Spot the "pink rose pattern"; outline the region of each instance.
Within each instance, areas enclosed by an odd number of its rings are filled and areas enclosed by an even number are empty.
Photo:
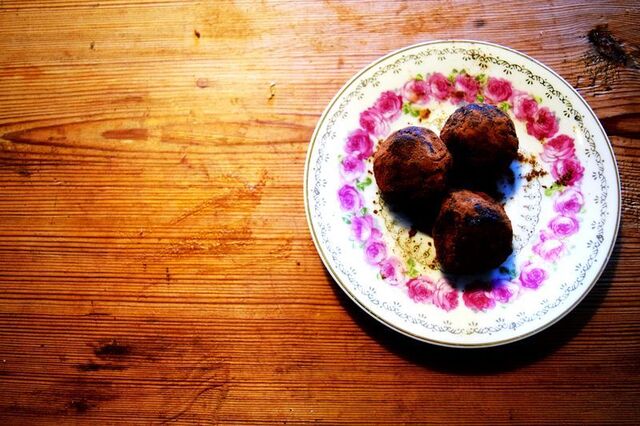
[[[559,238],[567,237],[572,235],[576,233],[579,228],[579,224],[577,219],[571,216],[567,216],[559,215],[554,218],[550,221],[548,226],[555,236]]]
[[[362,112],[359,120],[361,127],[365,130],[371,135],[377,138],[380,138],[386,135],[389,131],[389,123],[382,114],[382,112],[378,110],[374,107],[372,107]]]
[[[433,294],[433,304],[438,307],[446,311],[454,310],[458,305],[458,291],[452,287],[448,281],[441,278],[435,285],[435,290]]]
[[[430,100],[430,87],[428,83],[424,80],[420,80],[412,79],[407,82],[403,87],[401,92],[401,96],[409,102],[419,104],[427,104]]]
[[[559,128],[556,116],[547,107],[537,108],[537,112],[531,118],[527,119],[526,127],[527,133],[535,137],[540,140],[551,137],[556,134]]]
[[[532,289],[536,289],[546,280],[547,276],[547,272],[542,268],[536,265],[529,261],[527,261],[522,267],[519,277],[520,282],[523,287]]]
[[[544,229],[540,234],[540,238],[537,244],[533,245],[533,252],[548,262],[553,262],[557,260],[563,253],[565,249],[564,243],[559,239],[555,238],[555,235],[549,235]]]
[[[359,119],[360,127],[348,134],[344,148],[346,155],[340,157],[340,173],[343,183],[338,192],[339,203],[350,226],[353,239],[363,248],[365,261],[378,268],[380,278],[391,285],[403,287],[414,302],[429,304],[448,312],[458,307],[460,298],[466,307],[474,311],[482,312],[513,300],[525,289],[536,290],[549,278],[543,262],[555,262],[568,250],[567,239],[578,232],[580,224],[578,216],[584,205],[584,197],[579,187],[585,171],[576,154],[574,139],[565,134],[559,134],[559,119],[549,108],[540,105],[540,100],[526,92],[516,90],[508,80],[501,78],[469,75],[464,71],[456,72],[448,77],[441,73],[434,73],[409,80],[399,91],[384,91],[371,107],[361,113]],[[528,134],[541,141],[543,148],[540,158],[548,165],[555,182],[551,192],[556,215],[549,222],[547,228],[540,232],[539,238],[533,247],[533,257],[520,266],[518,275],[514,271],[510,277],[497,278],[490,282],[473,282],[460,292],[444,278],[435,281],[427,275],[406,279],[406,271],[399,259],[391,255],[373,216],[367,213],[362,193],[371,180],[366,175],[366,163],[374,153],[374,143],[389,134],[391,123],[399,118],[407,105],[425,105],[432,101],[461,104],[479,101],[494,104],[505,110],[511,110],[516,118],[524,123]]]
[[[345,147],[345,152],[350,155],[355,155],[361,159],[365,159],[369,157],[373,154],[373,141],[368,132],[362,129],[357,129],[349,134]]]
[[[378,265],[386,259],[387,255],[387,250],[385,245],[382,241],[375,239],[369,239],[365,244],[364,248],[365,250],[365,258],[368,263],[372,265]]]
[[[563,215],[571,217],[575,217],[581,210],[584,203],[584,199],[582,193],[578,190],[574,188],[568,188],[562,192],[555,198],[554,205],[554,210]]]
[[[497,279],[492,281],[491,286],[491,297],[497,302],[506,303],[515,298],[519,294],[520,288],[518,284],[511,281],[506,280],[502,279]]]
[[[385,120],[392,121],[398,118],[401,114],[401,112],[403,101],[401,96],[392,91],[386,91],[381,94],[379,98],[376,102],[373,107]]]
[[[546,262],[555,262],[568,250],[566,239],[579,231],[579,221],[577,216],[584,204],[584,198],[580,190],[580,183],[584,175],[584,169],[577,157],[573,138],[567,135],[561,134],[543,142],[543,151],[541,155],[541,160],[550,165],[552,177],[557,181],[553,184],[558,190],[554,196],[554,211],[559,214],[550,220],[546,229],[541,231],[537,242],[533,247],[533,252]],[[523,277],[527,277],[525,265],[523,265],[520,277],[523,286],[530,288],[537,288],[541,283],[534,285],[529,281],[523,281]]]
[[[466,287],[462,297],[463,301],[466,306],[474,311],[485,311],[494,308],[499,303],[507,303],[515,298],[519,295],[521,286],[516,282],[505,279],[495,279],[490,282],[483,282],[477,281],[470,284]]]
[[[399,259],[394,257],[390,257],[383,261],[379,264],[380,268],[380,274],[382,279],[386,281],[392,285],[397,285],[401,283],[402,277],[402,265]]]
[[[462,295],[463,301],[466,306],[475,311],[483,311],[494,308],[497,305],[492,293],[491,285],[486,283],[476,282],[468,285]]]
[[[460,74],[455,78],[454,89],[451,98],[451,103],[458,104],[462,102],[472,103],[476,101],[476,98],[480,88],[479,82],[473,77],[465,73],[464,74]]]
[[[368,215],[364,216],[354,216],[351,220],[351,225],[352,233],[358,242],[363,242],[369,240],[372,236],[372,232],[375,228],[374,227],[374,221],[372,215]]]
[[[453,87],[450,81],[443,74],[439,73],[434,73],[428,78],[429,92],[433,95],[435,99],[442,101],[446,100],[451,94],[453,90]]]
[[[572,138],[566,135],[560,135],[549,140],[544,144],[541,158],[548,163],[552,163],[557,160],[573,158],[575,153],[574,141]]]
[[[496,104],[506,101],[512,96],[513,90],[511,83],[508,80],[499,78],[489,77],[488,79],[486,88],[484,92],[485,98],[489,103]]]
[[[346,211],[356,211],[362,208],[363,202],[362,196],[355,187],[347,184],[342,186],[338,192],[338,197],[340,204],[341,208]]]
[[[435,284],[429,277],[423,276],[422,277],[414,278],[408,281],[406,285],[408,292],[409,297],[416,302],[423,303],[433,303],[433,295],[435,291]]]
[[[364,161],[357,154],[351,154],[343,158],[341,162],[341,170],[340,168],[341,175],[346,182],[352,182],[358,179],[364,174],[366,167]]]
[[[536,115],[538,111],[538,105],[537,101],[526,92],[517,91],[513,91],[510,101],[514,114],[516,118],[522,121],[528,122],[533,120]]]
[[[553,164],[551,171],[552,176],[563,186],[572,186],[583,177],[584,169],[576,157],[561,159],[556,160]]]

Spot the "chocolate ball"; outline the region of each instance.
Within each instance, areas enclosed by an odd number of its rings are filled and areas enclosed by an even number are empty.
[[[507,114],[495,106],[487,104],[468,104],[458,109],[449,117],[441,131],[440,137],[450,151],[455,163],[456,175],[467,176],[472,183],[480,175],[486,180],[494,179],[506,172],[512,161],[517,158],[518,142],[514,124]]]
[[[436,251],[436,255],[444,271],[453,273],[468,274],[485,271],[498,266],[511,254],[513,233],[511,223],[503,208],[486,194],[464,190],[452,193],[444,200],[433,228],[433,235]]]
[[[374,156],[374,173],[376,181],[384,199],[391,203],[409,204],[415,202],[422,204],[436,203],[447,190],[448,173],[452,166],[452,158],[442,140],[432,131],[421,127],[411,126],[392,133],[386,140],[381,143]]]

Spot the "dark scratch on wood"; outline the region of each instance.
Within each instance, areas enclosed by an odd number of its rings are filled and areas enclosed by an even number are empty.
[[[115,339],[107,343],[102,345],[94,350],[94,354],[99,357],[120,357],[128,355],[131,353],[131,349],[129,346],[120,344]]]
[[[90,362],[83,364],[79,364],[75,367],[80,371],[85,372],[91,372],[103,370],[112,371],[124,371],[127,367],[119,365],[109,364],[99,364]]]

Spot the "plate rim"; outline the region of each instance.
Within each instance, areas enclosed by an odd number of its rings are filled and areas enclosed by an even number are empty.
[[[621,217],[621,181],[616,157],[611,142],[595,112],[575,88],[561,76],[548,66],[524,53],[514,49],[492,42],[468,39],[439,39],[412,44],[392,51],[378,58],[364,66],[345,82],[329,102],[321,114],[310,140],[306,155],[303,179],[303,192],[307,224],[315,247],[324,266],[341,289],[357,306],[373,318],[385,326],[408,337],[423,342],[445,347],[455,348],[474,349],[493,347],[504,345],[525,339],[539,333],[557,323],[576,308],[592,290],[607,266],[617,242]],[[574,303],[550,321],[531,331],[511,338],[483,343],[454,343],[423,337],[402,329],[395,325],[388,322],[366,307],[341,281],[328,261],[320,244],[313,225],[310,210],[308,191],[309,185],[308,181],[312,153],[319,132],[330,110],[350,85],[372,68],[389,58],[408,50],[435,44],[457,44],[482,45],[502,49],[532,62],[549,72],[573,92],[595,121],[604,137],[610,156],[613,160],[613,167],[616,177],[615,181],[616,187],[617,211],[615,217],[615,225],[611,242],[603,262],[593,280]]]

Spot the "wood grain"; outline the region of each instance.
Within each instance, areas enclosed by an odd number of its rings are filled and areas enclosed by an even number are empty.
[[[640,9],[634,1],[603,1],[487,2],[152,1],[0,0],[0,414],[1,424],[134,423],[262,424],[267,423],[486,423],[490,424],[637,423],[640,418],[640,172],[637,166],[640,155]],[[515,47],[552,67],[580,91],[601,119],[614,145],[623,185],[623,222],[612,260],[592,293],[568,318],[532,339],[502,348],[470,352],[444,349],[408,341],[367,318],[340,292],[323,267],[308,233],[303,207],[302,176],[307,144],[321,111],[342,84],[364,65],[392,50],[423,40],[473,37]],[[588,32],[605,24],[626,54],[622,61],[612,60]]]

